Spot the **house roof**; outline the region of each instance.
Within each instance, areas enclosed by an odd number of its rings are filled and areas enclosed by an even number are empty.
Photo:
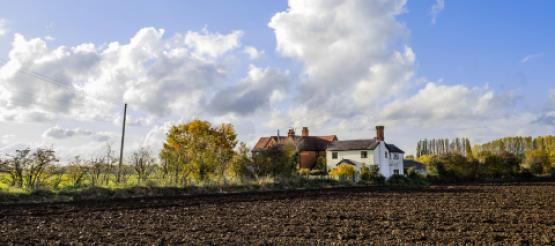
[[[417,169],[424,169],[426,168],[424,164],[417,161],[413,160],[404,159],[403,162],[404,169],[405,168],[415,167]]]
[[[386,143],[385,145],[388,150],[393,153],[405,153],[404,151],[399,148],[395,145],[394,144],[390,144]]]
[[[329,144],[333,141],[337,140],[336,135],[318,136],[307,136],[303,137],[296,135],[291,139],[286,136],[277,136],[261,137],[255,145],[252,151],[257,151],[265,149],[275,144],[292,144],[300,151],[324,151]]]
[[[378,146],[379,142],[374,139],[360,139],[358,140],[351,140],[335,141],[328,145],[327,150],[373,150]]]
[[[356,163],[349,159],[343,159],[341,160],[335,165],[338,166],[341,164],[347,164],[351,165],[356,166]]]
[[[308,136],[302,137],[299,141],[297,145],[297,149],[299,150],[310,151],[322,151],[326,150],[326,147],[333,141],[338,139],[335,135],[331,135],[329,136]]]

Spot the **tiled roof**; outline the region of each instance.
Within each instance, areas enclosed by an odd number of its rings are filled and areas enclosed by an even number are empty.
[[[309,151],[325,151],[327,146],[333,141],[337,140],[337,137],[335,135],[323,136],[309,136],[303,137],[295,135],[293,141],[286,136],[277,136],[261,137],[255,145],[252,151],[257,151],[265,149],[274,144],[294,144],[296,148],[300,151],[304,150]]]
[[[351,165],[356,166],[356,163],[349,159],[343,159],[341,160],[335,165],[338,166],[341,164],[347,164]]]
[[[399,148],[395,145],[394,144],[390,144],[386,143],[386,147],[390,152],[395,153],[405,153],[404,151]]]
[[[326,147],[333,141],[337,139],[335,135],[331,135],[333,136],[310,136],[302,137],[299,141],[297,145],[297,149],[300,151],[304,150],[305,151],[322,151],[326,150]]]
[[[374,139],[360,139],[358,140],[351,140],[335,141],[328,145],[327,150],[373,150],[378,146],[379,142]]]

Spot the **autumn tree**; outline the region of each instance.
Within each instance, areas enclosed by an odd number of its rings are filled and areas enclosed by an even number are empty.
[[[207,179],[211,173],[217,173],[217,175],[223,175],[225,169],[233,156],[233,150],[237,144],[235,131],[232,125],[226,124],[217,127],[213,127],[208,121],[194,120],[188,123],[172,126],[168,132],[166,141],[160,154],[161,159],[169,166],[174,173],[177,182],[179,176],[183,182],[191,175],[196,181],[203,181]]]
[[[534,150],[526,152],[523,167],[527,169],[534,174],[539,175],[543,175],[543,174],[551,172],[551,168],[552,168],[547,151],[540,149],[536,149],[538,150]]]

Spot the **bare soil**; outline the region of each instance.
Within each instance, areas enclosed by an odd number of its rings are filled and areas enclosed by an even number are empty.
[[[170,244],[237,245],[264,245],[268,244],[291,245],[322,244],[326,245],[391,244],[487,244],[555,245],[555,183],[515,183],[506,185],[441,186],[413,188],[373,187],[241,194],[227,195],[204,195],[185,197],[137,199],[108,201],[15,205],[0,205],[0,245],[21,244],[101,244],[163,245]]]

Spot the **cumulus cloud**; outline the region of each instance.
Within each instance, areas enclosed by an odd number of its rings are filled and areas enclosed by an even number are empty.
[[[240,46],[240,39],[244,33],[241,31],[233,31],[232,33],[225,35],[218,33],[210,33],[206,28],[199,32],[188,32],[185,38],[185,44],[193,48],[195,55],[204,56],[208,56],[213,58],[218,57]]]
[[[445,8],[445,4],[444,0],[436,0],[436,1],[432,7],[430,13],[432,17],[432,23],[435,24],[438,16],[444,9]]]
[[[0,105],[2,118],[9,120],[24,112],[39,112],[68,115],[75,118],[112,121],[117,117],[120,106],[125,101],[137,109],[156,116],[164,116],[176,111],[193,114],[206,99],[219,81],[225,81],[227,71],[223,61],[229,52],[239,47],[242,32],[237,31],[227,34],[211,33],[206,30],[165,37],[165,30],[148,27],[141,29],[126,43],[114,42],[100,46],[90,43],[84,43],[72,47],[62,46],[50,48],[45,40],[38,38],[27,39],[21,34],[15,35],[9,55],[9,61],[0,68]],[[35,119],[42,120],[39,116]]]
[[[90,137],[96,141],[100,142],[104,142],[109,140],[113,135],[112,133],[104,132],[98,132],[98,133],[83,129],[79,128],[70,129],[68,128],[63,128],[55,126],[48,129],[42,134],[43,138],[47,138],[60,140],[65,139],[77,137]]]
[[[243,50],[244,53],[248,55],[248,56],[251,60],[255,60],[261,58],[264,54],[266,52],[258,50],[254,47],[250,46],[246,46]]]
[[[408,32],[406,26],[397,20],[397,16],[405,12],[405,1],[369,1],[358,0],[354,1],[289,1],[289,9],[274,15],[269,24],[275,33],[278,52],[282,55],[300,61],[304,67],[299,86],[296,107],[291,109],[286,113],[296,122],[303,120],[310,124],[320,122],[324,119],[349,118],[362,114],[369,115],[380,107],[379,103],[383,103],[399,92],[413,76],[415,56],[412,50],[405,42]]]
[[[469,119],[482,119],[485,117],[494,117],[499,116],[503,109],[511,106],[514,99],[513,95],[497,95],[492,91],[486,88],[471,88],[461,85],[443,85],[430,82],[423,88],[414,95],[405,99],[400,99],[393,102],[384,108],[384,115],[386,119],[415,119],[433,121]]]
[[[5,19],[0,19],[0,38],[5,35],[8,31],[8,29],[7,24]]]
[[[219,91],[215,95],[210,103],[209,108],[218,114],[230,112],[241,114],[246,114],[253,113],[256,109],[268,106],[271,101],[278,101],[283,100],[287,88],[291,80],[287,71],[283,71],[273,68],[261,68],[251,65],[249,69],[247,77],[240,81],[239,83]]]

